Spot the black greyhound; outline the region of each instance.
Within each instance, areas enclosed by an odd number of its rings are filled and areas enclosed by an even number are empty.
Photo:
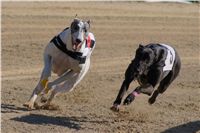
[[[156,98],[159,94],[165,92],[168,87],[172,82],[178,75],[180,71],[181,66],[181,62],[178,54],[175,49],[168,45],[164,44],[156,44],[152,43],[145,46],[141,45],[138,46],[140,47],[136,50],[136,54],[135,57],[129,65],[125,73],[125,78],[121,86],[121,88],[116,99],[113,104],[111,108],[111,110],[115,111],[119,111],[119,106],[121,103],[123,97],[128,89],[131,82],[136,79],[140,85],[131,93],[126,97],[123,103],[125,105],[129,105],[135,98],[135,97],[141,93],[146,94],[150,96],[152,93],[152,96],[148,99],[149,104],[153,104],[155,102]],[[159,84],[158,88],[154,92],[154,87],[158,84]]]

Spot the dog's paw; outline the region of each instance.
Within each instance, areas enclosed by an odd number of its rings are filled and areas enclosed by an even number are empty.
[[[157,97],[159,93],[157,89],[156,91],[154,91],[153,95],[149,98],[148,103],[151,104],[155,103]]]
[[[29,110],[40,109],[40,107],[35,101],[34,103],[30,102],[27,102],[22,105],[27,108]]]
[[[124,105],[128,105],[132,102],[134,102],[132,101],[136,98],[135,97],[132,93],[130,94],[126,97],[126,98],[123,103]]]
[[[36,109],[34,108],[34,104],[35,103],[27,102],[23,104],[23,106],[28,108],[30,110]]]
[[[47,102],[47,98],[43,96],[42,96],[40,100],[41,103],[46,103]]]
[[[119,108],[120,110],[120,105],[116,104],[114,104],[110,109],[115,112],[119,112],[120,111]]]
[[[150,97],[152,98],[149,98],[148,103],[151,104],[155,103],[156,99],[154,97]]]
[[[44,105],[40,106],[40,109],[47,110],[60,110],[60,107],[58,105],[46,103]]]

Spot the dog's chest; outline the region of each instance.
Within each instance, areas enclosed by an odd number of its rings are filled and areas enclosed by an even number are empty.
[[[137,78],[137,80],[140,85],[144,85],[148,83],[148,79],[147,75],[141,74],[143,75],[139,75]]]

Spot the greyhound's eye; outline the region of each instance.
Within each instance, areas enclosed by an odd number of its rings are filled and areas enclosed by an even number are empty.
[[[77,30],[75,31],[79,30],[79,26],[78,25],[74,25],[74,30]]]
[[[149,56],[147,53],[144,53],[141,59],[144,60],[149,60],[150,57]]]

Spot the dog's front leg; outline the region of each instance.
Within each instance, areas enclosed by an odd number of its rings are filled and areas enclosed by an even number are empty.
[[[119,111],[120,105],[123,97],[127,91],[129,87],[130,82],[125,80],[124,80],[122,84],[121,88],[116,99],[113,104],[113,105],[110,109],[117,112]]]
[[[132,62],[127,69],[125,73],[125,79],[122,84],[119,92],[116,99],[113,104],[113,105],[110,109],[114,111],[119,111],[119,107],[123,98],[123,97],[127,91],[131,82],[134,80],[135,76],[135,74],[133,69]]]
[[[135,97],[139,96],[140,93],[146,94],[150,96],[154,90],[153,86],[150,84],[146,84],[148,85],[139,86],[125,98],[124,103],[125,105],[129,105],[135,98]]]
[[[117,105],[121,104],[121,101],[122,99],[129,87],[130,82],[129,82],[125,80],[124,80],[121,87],[117,97],[115,101],[114,100],[114,104],[119,104]]]
[[[42,91],[46,86],[47,82],[48,84],[48,79],[51,75],[51,65],[52,67],[51,61],[51,57],[49,55],[45,54],[44,55],[44,67],[42,72],[41,77],[39,82],[32,93],[32,94],[29,100],[27,101],[29,102],[23,103],[25,104],[22,104],[30,109],[34,109],[34,104],[37,98],[37,97]]]
[[[132,103],[134,101],[135,97],[137,97],[140,93],[141,92],[137,90],[141,87],[137,87],[135,90],[126,97],[123,103],[124,105],[128,105]]]

